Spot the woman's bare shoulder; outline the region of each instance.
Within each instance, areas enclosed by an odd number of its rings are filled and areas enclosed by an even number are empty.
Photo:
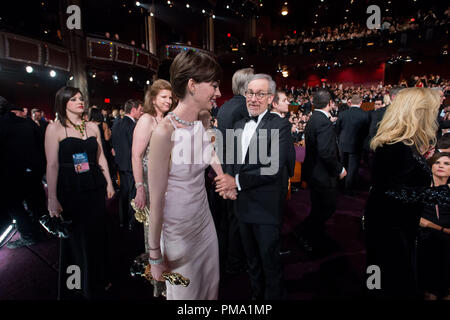
[[[174,130],[174,128],[172,124],[168,118],[166,118],[168,117],[164,118],[154,130],[152,136],[154,136],[160,138],[170,138]]]

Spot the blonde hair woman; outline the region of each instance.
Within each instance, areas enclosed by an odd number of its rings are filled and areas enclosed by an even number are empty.
[[[375,265],[379,267],[382,273],[381,289],[370,291],[382,298],[417,298],[416,291],[414,260],[415,240],[423,205],[428,202],[433,204],[450,202],[449,189],[447,185],[438,187],[429,187],[431,182],[431,172],[427,164],[425,156],[436,142],[437,116],[439,105],[439,96],[430,89],[422,88],[410,88],[400,91],[387,110],[370,145],[374,153],[374,163],[372,175],[372,186],[366,206],[365,217],[367,248],[367,259],[368,265]]]

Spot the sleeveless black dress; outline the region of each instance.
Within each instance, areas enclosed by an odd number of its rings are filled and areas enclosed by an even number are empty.
[[[106,193],[106,181],[97,162],[97,139],[93,136],[85,140],[74,137],[67,137],[66,131],[66,138],[59,142],[59,167],[57,189],[57,196],[63,210],[61,214],[64,220],[72,220],[68,239],[60,239],[59,284],[58,299],[94,299],[102,297],[106,284],[105,274],[107,238],[106,227],[105,199]],[[78,153],[86,153],[89,164],[89,172],[76,173],[73,161],[73,155]],[[80,286],[76,286],[76,281],[74,277],[77,272],[70,266],[78,266],[80,271]]]

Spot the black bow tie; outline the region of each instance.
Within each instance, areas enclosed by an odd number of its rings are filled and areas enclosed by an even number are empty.
[[[252,120],[256,122],[257,124],[259,116],[248,116],[244,119],[246,119],[246,122],[248,122]]]

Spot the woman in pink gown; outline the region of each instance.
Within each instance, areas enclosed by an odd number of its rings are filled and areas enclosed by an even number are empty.
[[[206,134],[199,115],[211,109],[216,98],[220,97],[218,85],[221,74],[221,68],[214,59],[206,54],[190,51],[178,54],[169,70],[174,94],[180,99],[178,106],[164,118],[154,131],[151,139],[148,166],[150,202],[149,258],[153,277],[162,281],[161,273],[165,271],[177,272],[190,279],[189,287],[174,286],[167,283],[167,300],[201,300],[218,298],[219,278],[219,256],[217,235],[209,207],[205,188],[204,171],[210,164],[218,175],[222,173],[222,169],[212,149],[210,140]],[[234,199],[237,193],[231,189],[224,197]]]

